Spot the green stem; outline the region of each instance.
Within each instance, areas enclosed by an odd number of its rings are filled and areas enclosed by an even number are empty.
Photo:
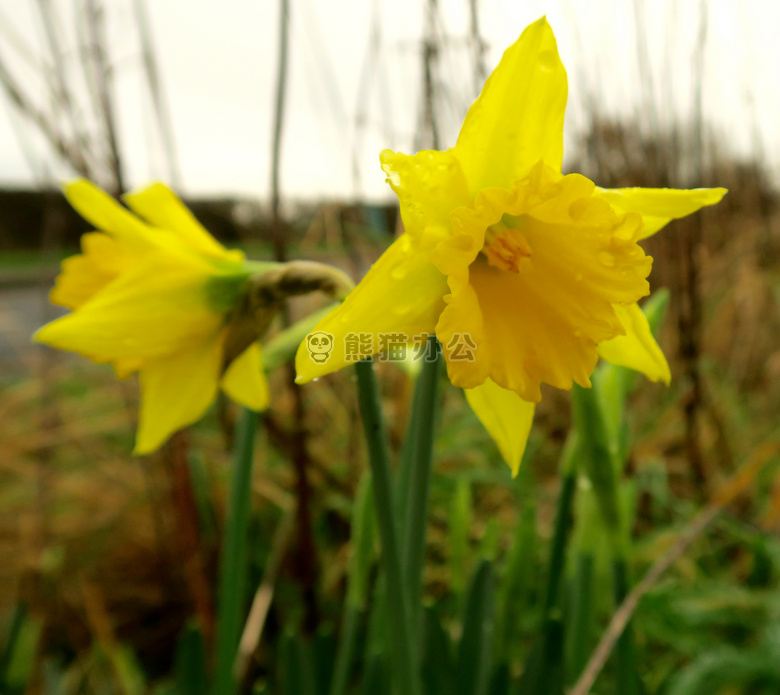
[[[411,474],[408,481],[410,487],[400,490],[401,495],[408,498],[405,518],[404,540],[406,585],[411,613],[411,624],[414,634],[420,634],[426,543],[430,486],[433,462],[433,447],[437,398],[441,359],[437,339],[432,336],[429,340],[429,347],[434,351],[435,359],[425,363],[416,386],[412,418],[415,424],[412,433],[413,438],[411,449]]]
[[[541,630],[527,659],[519,690],[524,695],[556,695],[563,693],[563,645],[564,633],[561,611],[560,591],[565,567],[565,552],[572,520],[572,512],[576,489],[577,475],[576,463],[577,455],[576,440],[570,440],[564,452],[562,471],[563,477],[559,494],[552,542]]]
[[[330,695],[342,695],[347,692],[357,638],[359,620],[362,612],[354,606],[347,604],[344,610],[344,616],[342,626],[342,631],[336,656],[332,681],[329,691]]]
[[[380,400],[371,359],[357,363],[356,367],[358,382],[359,403],[367,442],[372,478],[375,509],[382,550],[381,557],[386,579],[389,608],[389,619],[394,657],[400,680],[400,692],[410,695],[419,695],[419,687],[415,672],[409,619],[410,613],[403,583],[403,576],[394,513],[392,485],[387,439],[383,424]]]
[[[565,562],[565,551],[572,519],[572,510],[576,486],[577,475],[575,470],[570,469],[565,472],[562,482],[558,500],[549,566],[549,572],[544,605],[544,616],[545,620],[549,618],[553,610],[559,603],[559,596]]]
[[[595,557],[589,552],[580,551],[577,561],[572,612],[570,624],[571,663],[568,670],[576,679],[585,667],[592,650],[594,629],[594,577]]]
[[[618,640],[615,651],[616,663],[616,680],[615,691],[621,695],[636,695],[639,691],[639,678],[631,623],[628,622]],[[613,558],[612,565],[614,601],[616,608],[622,604],[628,593],[628,567],[625,557],[618,552]]]
[[[406,522],[409,505],[407,493],[411,486],[415,457],[415,445],[417,438],[419,407],[419,401],[421,397],[421,391],[418,377],[412,398],[412,402],[400,455],[400,463],[396,483],[397,494],[395,499],[397,510],[397,517],[400,537],[405,539],[406,527]]]
[[[246,579],[246,544],[250,511],[251,482],[255,436],[259,420],[259,413],[245,408],[238,423],[233,460],[233,467],[219,572],[217,633],[216,640],[216,667],[213,691],[214,695],[230,695],[236,692],[237,686],[234,675],[234,664],[240,637],[242,609]]]

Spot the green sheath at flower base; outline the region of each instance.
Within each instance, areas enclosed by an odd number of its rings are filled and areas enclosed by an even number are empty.
[[[142,398],[135,454],[146,454],[158,448],[174,432],[200,419],[221,388],[235,401],[256,411],[266,408],[269,398],[259,342],[284,297],[319,288],[341,297],[351,285],[342,272],[321,264],[260,264],[246,260],[242,252],[224,249],[201,225],[176,196],[164,184],[156,183],[123,197],[130,211],[88,181],[78,180],[65,186],[65,195],[76,210],[98,230],[82,236],[82,254],[66,259],[49,299],[73,312],[44,326],[34,336],[36,340],[64,350],[77,352],[93,361],[112,364],[120,379],[139,372]]]
[[[644,373],[650,380],[670,382],[669,368],[636,302],[650,292],[647,280],[653,262],[638,244],[670,221],[720,201],[726,189],[602,189],[580,174],[562,175],[563,124],[567,95],[567,79],[549,23],[543,18],[530,25],[505,54],[467,114],[455,147],[446,151],[422,151],[412,156],[385,150],[380,153],[380,164],[399,200],[405,233],[389,247],[343,304],[313,328],[334,336],[334,349],[328,361],[314,362],[302,344],[297,357],[298,381],[305,382],[338,369],[352,361],[343,338],[350,333],[372,334],[374,351],[380,350],[380,334],[436,335],[443,345],[450,381],[466,390],[468,401],[516,474],[544,383],[567,390],[575,383],[587,388],[599,357]],[[474,348],[473,359],[459,359],[459,339],[466,335]]]

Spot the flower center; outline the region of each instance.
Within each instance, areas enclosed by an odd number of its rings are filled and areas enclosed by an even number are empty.
[[[505,216],[501,221],[488,227],[485,234],[485,239],[482,252],[487,259],[489,264],[500,269],[518,274],[529,267],[532,254],[532,249],[521,229],[523,225],[523,217],[516,217]]]

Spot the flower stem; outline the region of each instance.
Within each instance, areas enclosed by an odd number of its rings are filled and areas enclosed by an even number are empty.
[[[410,612],[407,596],[404,590],[403,577],[394,513],[392,482],[387,441],[381,413],[381,405],[371,359],[356,364],[359,401],[367,443],[372,477],[375,510],[382,551],[381,558],[386,578],[393,657],[400,680],[399,692],[410,695],[419,695],[419,684],[415,674],[410,625]]]
[[[216,667],[212,693],[216,695],[232,695],[237,689],[234,673],[234,664],[241,632],[241,615],[246,579],[246,544],[250,511],[251,481],[255,436],[259,420],[259,413],[244,408],[237,429],[230,492],[219,571],[217,630],[216,653]]]
[[[412,416],[414,427],[410,435],[413,439],[408,450],[411,457],[408,487],[399,491],[407,499],[404,528],[405,576],[411,614],[411,624],[414,634],[419,633],[421,625],[421,614],[430,485],[433,461],[433,446],[438,386],[441,361],[437,339],[433,335],[429,340],[429,348],[433,351],[434,359],[425,362],[415,389]]]
[[[616,691],[622,695],[634,695],[640,692],[638,671],[633,637],[632,624],[628,622],[618,640],[616,650]],[[628,594],[629,581],[627,560],[624,555],[618,551],[614,555],[612,563],[613,587],[615,609],[618,610],[625,600]]]

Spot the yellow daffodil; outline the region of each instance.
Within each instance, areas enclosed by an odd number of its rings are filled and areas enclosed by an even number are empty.
[[[442,344],[451,382],[465,389],[468,401],[515,473],[520,463],[542,383],[569,390],[574,382],[588,388],[598,357],[644,372],[651,380],[670,382],[669,367],[636,301],[650,292],[647,280],[652,261],[637,243],[670,222],[721,200],[725,189],[603,189],[579,174],[561,174],[564,111],[567,98],[567,79],[550,26],[544,18],[529,26],[505,54],[467,114],[455,147],[446,151],[422,151],[412,156],[385,150],[379,156],[389,184],[399,198],[405,233],[391,245],[343,304],[313,329],[335,336],[329,360],[314,362],[304,344],[296,357],[299,380],[304,382],[342,367],[356,358],[346,335],[360,332],[373,338],[360,343],[360,358],[381,350],[381,334],[405,334],[410,338],[435,332]]]
[[[234,354],[226,359],[231,337],[229,320],[250,277],[267,267],[246,261],[241,251],[229,251],[216,241],[167,187],[158,183],[123,197],[133,214],[86,180],[78,180],[64,187],[69,202],[97,231],[82,236],[82,254],[66,259],[50,298],[53,303],[69,308],[73,312],[39,329],[34,339],[60,349],[74,351],[98,363],[111,363],[120,379],[139,371],[142,398],[135,454],[145,454],[158,448],[172,433],[199,419],[214,399],[219,385],[234,400],[257,411],[267,406],[269,395],[256,334],[233,349]]]

